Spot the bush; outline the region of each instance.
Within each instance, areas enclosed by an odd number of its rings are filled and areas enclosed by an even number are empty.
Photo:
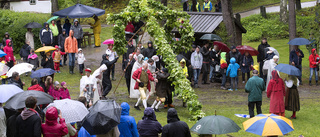
[[[25,43],[25,34],[27,31],[27,29],[23,27],[26,24],[30,22],[37,22],[41,24],[42,24],[47,21],[50,17],[50,15],[48,14],[31,13],[23,12],[17,12],[6,10],[0,10],[0,36],[3,36],[3,37],[0,37],[2,43],[2,39],[4,36],[4,32],[9,32],[10,36],[13,40],[14,46],[14,51],[15,53],[19,53],[20,49]],[[39,41],[39,36],[40,28],[38,29],[33,29],[34,37],[35,48],[37,48],[41,46],[40,39]]]

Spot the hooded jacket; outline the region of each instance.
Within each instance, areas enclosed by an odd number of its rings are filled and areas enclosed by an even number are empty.
[[[5,57],[5,61],[7,62],[11,61],[15,62],[13,51],[13,50],[12,46],[9,46],[9,43],[12,41],[9,39],[6,40],[6,45],[3,50],[4,50],[4,51],[7,55]]]
[[[49,24],[45,22],[44,25],[44,26],[40,31],[40,38],[41,44],[50,45],[52,44],[53,40],[53,36],[52,31],[49,27],[47,28],[46,29],[46,25],[50,25]]]
[[[124,59],[128,60],[129,59],[129,55],[134,52],[135,52],[135,46],[131,45],[128,45],[126,46],[127,50],[127,54],[126,52],[123,56],[123,61]],[[142,50],[141,52],[143,52]]]
[[[33,65],[34,65],[33,70],[35,71],[39,66],[39,60],[37,54],[31,53],[33,54],[29,54],[28,57],[28,61],[27,62]]]
[[[199,52],[198,54],[195,50],[191,55],[191,64],[194,70],[195,69],[201,69],[202,68],[203,58],[202,54]]]
[[[156,55],[157,54],[156,50],[151,43],[151,47],[148,46],[147,48],[142,51],[143,56],[145,57],[152,58],[152,56]]]
[[[63,99],[71,99],[70,96],[69,90],[68,89],[60,88],[59,92],[60,94],[60,98]]]
[[[50,68],[54,70],[54,64],[53,59],[50,55],[49,57],[45,56],[46,57],[42,58],[41,62],[41,66],[44,68]],[[48,58],[48,61],[46,61],[46,58]]]
[[[149,107],[144,110],[144,115],[142,119],[138,122],[137,127],[140,137],[158,137],[158,134],[162,132],[162,128],[161,124],[157,121],[155,113],[153,109]]]
[[[242,66],[239,68],[241,68],[241,72],[243,73],[247,73],[251,71],[250,70],[251,65],[253,65],[254,64],[252,56],[250,55],[247,56],[243,55],[240,60],[240,64],[238,65]],[[245,66],[241,65],[244,64],[245,64]]]
[[[41,125],[42,133],[43,133],[43,137],[61,137],[67,134],[68,133],[68,129],[66,125],[64,117],[59,120],[59,124],[57,121],[58,117],[58,112],[57,108],[53,107],[50,107],[46,112],[46,121],[45,123]]]
[[[93,33],[96,34],[100,34],[101,32],[101,25],[99,17],[95,22],[95,23],[91,25],[93,28]]]
[[[312,49],[312,51],[311,49],[312,53],[309,57],[309,67],[312,68],[316,68],[318,66],[317,63],[317,62],[320,63],[320,59],[318,62],[317,59],[318,57],[319,59],[319,55],[317,54],[314,55],[313,53],[316,52],[316,49]]]
[[[72,38],[71,33],[73,33],[73,30],[70,30],[69,36],[65,39],[65,44],[64,42],[65,46],[64,44],[64,49],[66,53],[78,53],[78,45],[77,40],[75,36],[75,33],[73,37]]]
[[[27,59],[27,58],[30,53],[31,47],[27,44],[25,44],[25,46],[24,44],[20,50],[20,57],[26,59]]]
[[[59,35],[59,31],[57,25],[58,24],[54,24],[54,25],[50,23],[49,26],[50,30],[51,29],[53,37],[54,36],[58,36]]]
[[[41,137],[41,120],[38,113],[35,110],[31,109],[25,108],[19,116],[17,117],[16,122],[16,130],[15,137]]]
[[[181,121],[180,120],[178,116],[177,111],[173,108],[171,108],[168,110],[167,119],[168,124],[163,127],[162,136],[163,137],[191,137],[190,131],[188,126],[185,122]]]
[[[266,55],[265,51],[265,47],[266,48],[271,46],[266,42],[264,45],[261,41],[261,43],[258,47],[258,50],[259,54],[257,56],[257,61],[259,62],[263,62],[264,58],[265,60],[265,53]]]
[[[81,25],[80,26],[79,21],[76,19],[75,18],[74,23],[71,27],[71,29],[69,29],[74,31],[74,37],[77,39],[82,39],[83,37],[83,31]],[[77,27],[75,24],[74,26],[75,22],[78,22],[78,23]],[[70,37],[70,32],[69,35]]]
[[[269,112],[272,113],[280,113],[285,112],[285,107],[284,98],[286,94],[285,91],[285,87],[283,79],[280,78],[277,71],[275,70],[273,70],[272,73],[272,78],[269,82],[268,86],[267,87],[267,97],[270,98],[270,105]]]
[[[11,38],[9,33],[7,32],[4,34],[9,36],[7,37],[9,38],[4,37],[2,41],[2,43],[5,47],[6,43],[6,40],[9,40],[7,39],[11,40],[12,44],[12,48],[13,47],[13,43],[12,38]]]
[[[28,88],[27,90],[33,90],[40,91],[44,92],[44,90],[39,84],[35,84],[37,85],[34,85]]]
[[[139,136],[135,119],[131,116],[129,116],[129,112],[130,108],[129,104],[125,102],[124,101],[121,105],[122,111],[121,110],[120,125],[119,123],[118,128],[120,132],[120,137],[139,137]]]
[[[239,76],[237,74],[238,70],[240,67],[238,63],[236,63],[236,59],[235,58],[231,58],[230,61],[230,63],[227,69],[226,75],[227,77],[229,73],[231,78]]]
[[[238,63],[240,63],[241,54],[237,49],[236,52],[234,52],[230,51],[228,55],[227,53],[227,60],[226,60],[228,64],[232,63],[230,61],[231,58],[235,58],[235,62]]]
[[[15,85],[20,88],[23,89],[23,84],[20,78],[18,81],[13,79],[12,77],[8,80],[8,84],[12,84]]]
[[[66,33],[65,34],[61,33],[58,37],[58,44],[61,48],[61,51],[64,52],[65,52],[64,45],[65,47],[65,41],[68,36],[66,31],[67,30],[63,29],[63,33],[65,30]],[[69,30],[68,32],[70,32]]]

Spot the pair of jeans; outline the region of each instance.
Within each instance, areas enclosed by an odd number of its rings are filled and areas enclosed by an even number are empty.
[[[198,79],[200,74],[200,70],[202,69],[193,69],[194,80],[194,84],[198,84]]]
[[[253,102],[249,102],[248,105],[250,118],[254,117],[254,106],[256,105],[257,112],[257,116],[258,114],[262,114],[261,105],[262,105],[262,101],[257,101]]]
[[[215,69],[215,67],[211,65],[210,64],[210,68],[209,79],[210,80],[216,76]]]
[[[225,87],[226,81],[226,73],[222,73],[222,82],[221,86]]]
[[[245,81],[245,75],[246,73],[242,73],[242,81]],[[247,79],[248,81],[250,77],[250,72],[247,72]]]
[[[69,66],[74,66],[75,62],[75,53],[68,53],[69,59]]]
[[[234,77],[231,77],[231,83],[230,88],[233,89],[237,89],[238,77],[238,76]]]
[[[84,64],[79,64],[79,71],[82,75],[84,68]]]
[[[318,81],[318,75],[316,69],[317,68],[310,68],[310,74],[309,81],[311,81],[312,80],[313,72],[315,73],[315,80]]]
[[[202,68],[203,72],[202,79],[202,83],[207,83],[208,76],[210,69],[210,64],[208,63],[203,63],[202,67],[204,68]]]
[[[298,78],[301,84],[302,80],[301,81],[302,72],[302,65],[299,65],[295,67],[298,68],[300,71],[300,76],[298,76]]]

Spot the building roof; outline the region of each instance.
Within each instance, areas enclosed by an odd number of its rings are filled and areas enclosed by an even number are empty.
[[[219,25],[223,20],[222,13],[216,12],[187,12],[191,17],[190,16],[189,22],[192,26],[194,28],[194,32],[197,33],[202,33],[204,34],[209,33],[213,33],[213,32]],[[243,27],[239,21],[235,20],[235,24],[240,28],[243,33],[246,33],[246,29]],[[178,32],[178,31],[175,27],[172,32]]]

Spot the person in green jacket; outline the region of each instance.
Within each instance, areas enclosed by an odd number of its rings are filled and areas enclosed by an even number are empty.
[[[49,25],[50,30],[51,29],[53,37],[53,46],[56,45],[58,45],[58,38],[59,32],[56,22],[55,24],[55,20],[52,20],[50,24]]]
[[[254,117],[254,105],[256,105],[257,113],[258,114],[262,114],[261,108],[262,102],[262,92],[266,90],[266,87],[263,79],[259,77],[258,76],[258,72],[257,70],[253,70],[253,75],[247,82],[245,86],[245,92],[249,93],[248,98],[248,102],[249,112],[250,118]]]

